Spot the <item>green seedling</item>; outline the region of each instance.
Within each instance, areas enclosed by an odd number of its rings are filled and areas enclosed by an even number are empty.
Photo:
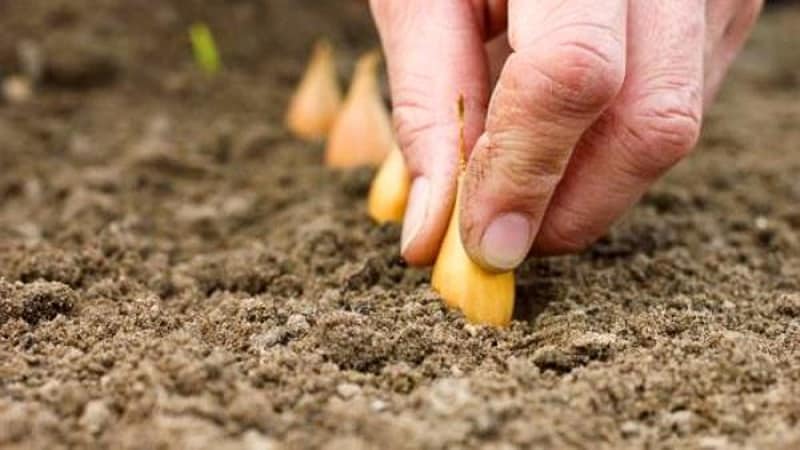
[[[221,63],[216,44],[212,33],[208,26],[203,23],[198,23],[191,26],[189,30],[189,35],[193,51],[195,63],[206,73],[213,76],[218,73],[221,67]]]

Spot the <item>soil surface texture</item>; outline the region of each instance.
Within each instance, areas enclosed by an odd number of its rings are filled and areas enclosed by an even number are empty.
[[[429,287],[429,271],[407,267],[398,254],[399,226],[374,226],[365,215],[365,197],[372,171],[333,172],[322,167],[322,146],[294,141],[282,127],[283,110],[315,38],[328,35],[336,45],[343,85],[359,53],[378,45],[364,2],[295,0],[0,1],[0,70],[5,77],[21,74],[37,81],[29,97],[16,86],[0,105],[0,449],[106,448],[111,449],[609,448],[800,449],[800,57],[796,45],[800,8],[789,6],[767,12],[706,120],[700,148],[656,186],[610,235],[581,255],[530,261],[519,271],[517,317],[509,329],[500,330],[468,325],[458,313],[448,311]],[[192,59],[186,30],[197,20],[210,24],[220,49],[224,70],[214,78],[201,74]]]

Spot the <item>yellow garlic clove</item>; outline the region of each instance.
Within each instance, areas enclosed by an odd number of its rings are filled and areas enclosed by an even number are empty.
[[[343,107],[336,119],[330,132],[326,148],[325,161],[329,167],[346,168],[361,166],[377,166],[381,164],[395,144],[390,117],[381,95],[378,77],[378,66],[382,58],[376,50],[364,55],[358,60],[353,78]]]
[[[410,177],[400,148],[395,145],[381,166],[371,184],[368,199],[368,213],[377,223],[394,222],[402,222],[410,189]]]
[[[461,195],[462,176],[459,176],[456,202],[447,231],[432,271],[432,286],[441,296],[447,305],[453,308],[459,308],[470,322],[483,325],[505,326],[510,323],[513,312],[515,292],[515,280],[513,272],[493,273],[482,268],[469,257],[464,248],[460,236],[459,206]]]
[[[316,43],[304,75],[289,103],[286,119],[287,126],[297,137],[307,140],[321,140],[327,135],[340,109],[342,101],[342,96],[337,79],[332,45],[324,38]]]

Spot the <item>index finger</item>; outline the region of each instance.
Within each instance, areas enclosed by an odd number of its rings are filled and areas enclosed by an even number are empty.
[[[411,264],[430,264],[435,257],[447,225],[454,200],[458,168],[459,124],[457,109],[458,99],[463,96],[466,110],[465,139],[470,147],[483,130],[488,94],[488,71],[483,42],[482,21],[478,18],[471,2],[460,0],[372,0],[371,4],[386,55],[397,137],[410,171],[412,182],[403,228],[402,254]]]

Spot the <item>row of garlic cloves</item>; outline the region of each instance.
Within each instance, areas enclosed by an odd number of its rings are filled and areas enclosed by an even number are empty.
[[[333,49],[329,42],[322,40],[316,44],[306,71],[290,103],[286,118],[287,127],[299,138],[312,141],[327,139],[325,150],[325,164],[333,168],[351,168],[361,166],[380,166],[369,192],[368,211],[371,217],[379,223],[401,221],[405,210],[410,181],[403,157],[393,135],[390,115],[382,98],[378,74],[381,57],[379,51],[371,51],[361,56],[357,62],[354,73],[347,95],[343,101],[337,78]]]
[[[343,101],[337,80],[334,54],[330,44],[323,40],[316,44],[306,71],[290,103],[286,118],[287,127],[301,139],[316,141],[327,139],[325,150],[325,164],[333,168],[350,168],[360,166],[380,166],[370,188],[367,204],[369,215],[378,223],[402,221],[410,188],[410,177],[402,154],[393,135],[390,116],[381,95],[378,73],[381,56],[376,50],[359,57],[347,95]],[[458,183],[456,204],[432,273],[432,286],[450,307],[461,310],[470,322],[504,327],[510,323],[514,304],[514,272],[494,273],[485,270],[469,257],[461,241],[458,214],[464,163],[463,121],[464,107],[461,98],[457,107],[462,130],[458,151],[462,163]]]

